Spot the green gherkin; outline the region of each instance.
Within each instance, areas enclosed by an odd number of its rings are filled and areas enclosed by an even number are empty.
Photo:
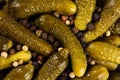
[[[109,70],[115,70],[118,66],[118,64],[114,63],[101,60],[95,60],[95,63],[99,65],[101,65],[105,67]]]
[[[97,0],[75,0],[75,2],[77,6],[78,7],[77,12],[75,19],[75,27],[76,27],[80,30],[85,30],[87,28],[87,24],[92,20],[92,14],[95,9],[96,1]]]
[[[12,62],[20,60],[23,60],[23,62],[26,62],[30,60],[32,56],[30,51],[18,51],[20,52],[15,53],[17,54],[11,55],[7,58],[4,58],[0,57],[0,70],[11,67],[12,65],[11,66]]]
[[[4,80],[31,80],[33,75],[34,70],[34,66],[30,63],[29,64],[23,65],[16,68],[13,68],[7,75]]]
[[[89,43],[91,44],[87,47],[87,51],[88,51],[90,56],[94,59],[96,60],[100,60],[103,61],[101,60],[114,63],[119,64],[120,64],[120,48],[117,47],[105,42],[95,41],[97,42],[95,42]]]
[[[77,9],[75,3],[70,0],[13,0],[10,6],[10,10],[13,16],[17,17],[18,18],[27,18],[35,14],[42,13],[49,13],[55,11],[59,12],[60,14],[69,15],[75,14]]]
[[[44,65],[43,63],[43,65],[39,71],[36,78],[34,79],[37,80],[54,80],[64,71],[68,64],[68,56],[69,52],[68,49],[62,49],[62,50],[57,52],[50,56],[50,57],[45,63]]]
[[[120,45],[120,37],[117,35],[110,35],[112,36],[105,37],[101,40],[108,43],[110,43],[112,45],[119,47]]]
[[[111,26],[120,16],[120,0],[108,0],[101,13],[100,20],[96,23],[95,24],[95,29],[91,31],[89,31],[84,34],[84,38],[86,39],[86,42],[90,42],[90,41],[94,40],[100,36],[102,36]]]
[[[6,51],[12,47],[13,46],[13,42],[5,37],[1,35],[0,36],[0,51],[6,50],[4,51]]]
[[[12,40],[28,46],[31,50],[35,51],[45,56],[47,56],[53,51],[53,47],[46,41],[42,39],[41,39],[35,35],[35,34],[30,31],[24,26],[23,26],[17,22],[7,13],[3,10],[0,10],[0,34],[1,34],[8,37],[8,38]]]
[[[49,33],[55,36],[55,38],[57,38],[65,48],[69,49],[70,53],[70,54],[72,65],[73,72],[74,72],[76,76],[80,77],[83,76],[86,70],[87,64],[86,57],[84,53],[83,49],[79,41],[69,28],[69,27],[62,22],[62,21],[55,17],[51,15],[47,14],[45,14],[41,15],[37,20],[36,18],[35,24],[39,26],[40,26],[40,28]]]
[[[84,76],[80,78],[70,79],[73,80],[92,80],[90,79],[95,80],[107,80],[109,76],[109,74],[108,70],[104,67],[99,65],[94,65],[96,66],[92,66],[85,75],[86,76]]]

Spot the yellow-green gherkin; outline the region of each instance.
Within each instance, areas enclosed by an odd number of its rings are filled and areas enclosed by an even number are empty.
[[[108,0],[108,1],[103,9],[101,13],[100,20],[96,23],[95,24],[95,29],[91,31],[89,31],[84,34],[84,38],[86,39],[86,42],[89,42],[96,39],[97,38],[103,35],[111,26],[120,16],[120,0]]]
[[[42,13],[49,13],[55,11],[56,11],[61,14],[68,15],[72,15],[76,13],[77,8],[75,4],[75,3],[70,0],[13,0],[9,8],[10,8],[11,14],[16,17],[19,18],[27,18],[35,14]]]
[[[13,68],[7,75],[4,80],[31,80],[33,76],[34,71],[34,67],[30,62],[29,64],[23,65],[16,68]]]
[[[108,43],[97,41],[95,42],[89,43],[91,44],[87,47],[87,51],[88,51],[90,56],[94,59],[97,60],[106,61],[114,63],[120,64],[120,48],[119,48],[115,46],[111,45]]]
[[[0,34],[1,34],[8,37],[10,39],[16,42],[20,43],[24,45],[26,45],[32,50],[37,52],[38,53],[42,54],[42,55],[46,56],[51,55],[49,54],[53,51],[53,47],[46,41],[38,37],[33,33],[27,29],[27,28],[16,21],[5,11],[4,10],[0,10]]]
[[[87,24],[92,20],[92,14],[95,9],[96,1],[97,0],[75,0],[75,2],[77,6],[78,10],[77,8],[77,13],[75,19],[75,27],[76,27],[80,30],[85,30],[87,28]]]
[[[37,80],[54,80],[64,71],[68,64],[68,56],[69,52],[68,49],[62,49],[62,50],[55,53],[52,53],[54,54],[49,57],[51,58],[47,58],[49,59],[44,63],[46,64],[43,64],[43,65],[39,71],[36,78],[34,79]]]
[[[56,18],[53,16],[48,14],[45,14],[41,15],[37,20],[36,18],[35,24],[39,26],[40,26],[40,28],[49,33],[55,36],[55,38],[56,38],[60,41],[63,46],[64,47],[68,49],[69,49],[70,53],[70,54],[72,65],[73,72],[74,72],[76,76],[80,77],[83,76],[86,70],[87,64],[86,57],[84,53],[83,49],[80,43],[80,42],[72,32],[69,27],[62,22],[62,21],[57,18]]]
[[[80,78],[70,79],[73,80],[92,80],[90,79],[95,80],[107,80],[109,76],[109,74],[108,70],[104,67],[99,65],[94,65],[96,66],[92,66],[84,76]]]
[[[114,63],[101,60],[95,60],[95,63],[99,65],[101,65],[105,67],[109,70],[115,70],[118,66],[118,64]]]
[[[30,60],[32,56],[30,51],[20,51],[18,52],[13,55],[8,56],[8,58],[4,58],[0,57],[0,70],[11,67],[12,65],[11,66],[12,62],[20,60],[23,60],[23,62],[26,62]]]
[[[120,37],[117,35],[110,35],[112,36],[105,37],[101,40],[108,43],[110,43],[111,45],[118,46],[119,48],[120,44]]]

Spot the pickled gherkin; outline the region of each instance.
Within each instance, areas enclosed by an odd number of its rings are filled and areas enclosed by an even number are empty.
[[[91,31],[89,31],[84,34],[84,38],[86,39],[86,42],[89,42],[96,39],[97,38],[103,35],[111,26],[120,16],[120,0],[108,0],[101,13],[100,20],[99,21],[95,23],[95,29]]]
[[[70,0],[13,0],[10,6],[10,10],[12,15],[18,18],[27,18],[35,14],[42,13],[49,13],[55,11],[56,11],[61,14],[68,15],[72,15],[76,13],[77,8],[75,4],[75,3]]]
[[[3,10],[0,10],[0,34],[1,34],[8,37],[10,39],[17,42],[28,46],[31,50],[36,51],[36,52],[41,54],[45,56],[47,56],[53,51],[53,47],[46,41],[37,37],[36,35],[23,26],[14,20],[8,13]]]
[[[77,12],[75,19],[75,27],[76,27],[80,30],[85,30],[87,28],[87,24],[92,20],[92,14],[95,9],[96,1],[97,0],[75,0],[75,2],[77,6],[78,7]]]
[[[7,75],[4,80],[31,80],[33,75],[34,70],[34,66],[33,65],[29,63],[30,64],[23,65],[16,68],[13,68]]]
[[[30,60],[32,55],[31,56],[31,52],[29,51],[20,51],[14,54],[15,55],[11,55],[7,58],[4,58],[0,57],[0,70],[11,67],[12,65],[11,66],[12,62],[20,60],[23,60],[24,63]]]
[[[96,66],[92,66],[89,70],[85,75],[86,76],[84,76],[80,78],[70,79],[73,80],[92,80],[90,79],[95,80],[107,80],[109,76],[109,74],[108,70],[104,67],[99,65],[94,65]]]
[[[117,35],[111,35],[111,36],[103,38],[102,40],[105,42],[112,44],[110,45],[118,46],[119,48],[120,44],[120,37]]]
[[[43,63],[43,65],[39,71],[36,78],[34,79],[37,80],[55,80],[64,70],[67,66],[68,64],[68,55],[69,53],[68,49],[62,49],[62,50],[57,52],[50,56],[50,57],[45,63],[44,65]]]
[[[39,26],[40,26],[40,28],[47,32],[48,33],[49,33],[55,36],[55,38],[56,38],[60,41],[63,46],[64,47],[69,49],[70,53],[70,54],[72,65],[73,72],[74,72],[76,76],[80,77],[83,76],[86,70],[87,64],[86,57],[84,53],[83,49],[79,41],[71,31],[67,25],[66,25],[60,20],[51,15],[47,14],[45,14],[41,15],[37,20],[36,18],[35,24]]]
[[[0,51],[4,51],[2,50],[6,51],[12,47],[13,46],[13,42],[9,39],[8,39],[5,37],[1,35],[0,36]]]
[[[100,60],[103,61],[101,60],[111,62],[113,63],[120,64],[120,48],[117,47],[105,42],[96,41],[95,43],[95,41],[91,43],[90,44],[87,48],[87,52],[88,51],[90,56],[94,59],[96,60]]]
[[[98,60],[95,60],[95,63],[99,65],[101,65],[105,67],[109,70],[115,70],[118,66],[118,64],[110,62]]]

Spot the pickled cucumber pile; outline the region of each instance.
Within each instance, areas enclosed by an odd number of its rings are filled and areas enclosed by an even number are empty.
[[[1,0],[0,3],[0,80],[119,80],[120,78],[120,68],[119,70],[120,62],[120,0]],[[6,71],[6,73],[3,72]]]

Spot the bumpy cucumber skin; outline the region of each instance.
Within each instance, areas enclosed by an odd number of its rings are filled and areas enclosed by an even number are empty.
[[[0,11],[0,34],[4,35],[11,39],[12,40],[28,46],[31,50],[35,51],[45,56],[47,56],[53,51],[53,47],[46,41],[37,37],[36,35],[20,24],[18,23],[13,19],[12,18],[12,17],[8,15],[5,11],[1,10]]]
[[[33,75],[34,70],[34,66],[31,64],[25,64],[27,65],[23,65],[16,68],[13,68],[7,75],[4,80],[31,80]]]
[[[103,9],[102,13],[101,14],[100,20],[95,24],[95,29],[91,31],[89,31],[84,34],[84,38],[86,39],[86,42],[89,42],[96,39],[97,38],[103,35],[103,33],[105,33],[111,26],[120,16],[120,0],[108,0],[108,1],[104,8]]]
[[[105,67],[109,70],[115,70],[118,66],[118,64],[110,62],[103,61],[97,60],[95,60],[95,63],[99,65],[101,65]]]
[[[41,15],[37,20],[36,18],[35,24],[40,26],[40,28],[49,33],[53,35],[61,42],[64,47],[69,49],[71,58],[73,71],[74,71],[75,75],[79,77],[83,76],[86,70],[87,64],[86,57],[83,51],[83,49],[79,41],[71,31],[68,26],[67,26],[60,20],[51,15],[48,14],[45,14]]]
[[[59,12],[61,14],[68,15],[72,15],[76,13],[77,8],[75,4],[70,0],[15,0],[11,3],[10,8],[10,10],[12,15],[18,18],[27,18],[31,16],[32,15],[40,13],[49,13],[55,11]]]
[[[67,66],[68,64],[68,52],[69,54],[68,49],[64,49],[60,51],[55,53],[52,55],[50,57],[45,63],[44,65],[43,63],[43,65],[39,71],[36,78],[34,79],[37,80],[55,80],[63,71]]]
[[[73,80],[92,80],[90,79],[95,80],[107,80],[109,76],[109,74],[108,70],[104,67],[99,65],[94,65],[96,66],[92,66],[89,71],[88,71],[84,77],[80,78],[70,79]]]
[[[78,7],[77,12],[75,19],[75,26],[80,30],[85,30],[87,27],[87,23],[89,23],[92,19],[92,14],[95,8],[96,2],[96,0],[75,0],[77,7]]]
[[[90,56],[94,59],[97,60],[101,60],[110,62],[120,64],[120,49],[118,47],[111,45],[108,43],[98,41],[94,42],[90,43],[91,44],[87,47],[87,51],[88,51]]]
[[[118,46],[119,48],[120,44],[120,37],[117,35],[111,35],[111,36],[103,38],[103,41],[111,44],[111,45]]]
[[[16,53],[17,54],[11,55],[7,58],[4,58],[0,57],[0,70],[11,67],[11,63],[15,61],[22,60],[24,61],[22,62],[26,62],[30,60],[32,56],[30,51],[20,51]]]
[[[1,35],[0,36],[0,51],[4,51],[2,50],[6,51],[12,47],[13,46],[13,42],[5,37]]]

